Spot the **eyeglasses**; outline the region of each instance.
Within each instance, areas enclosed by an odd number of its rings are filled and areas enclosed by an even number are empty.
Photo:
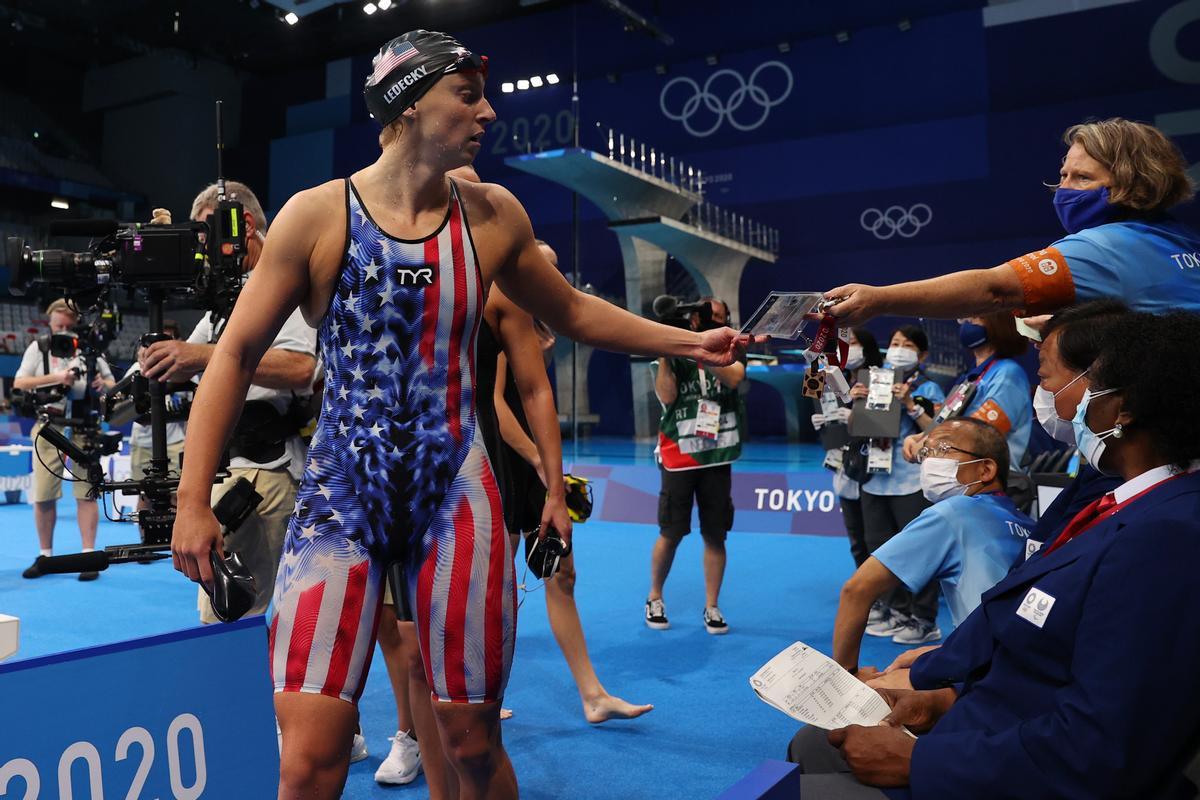
[[[932,457],[945,457],[952,451],[956,451],[979,458],[988,458],[986,456],[955,446],[946,441],[941,441],[930,445],[923,445],[917,452],[917,463],[921,463],[926,459]]]

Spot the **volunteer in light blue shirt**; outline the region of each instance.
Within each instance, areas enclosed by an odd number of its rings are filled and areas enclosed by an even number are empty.
[[[936,580],[944,591],[955,626],[979,605],[981,594],[998,582],[1023,555],[1032,520],[1017,510],[1004,492],[1008,473],[1008,448],[999,430],[975,418],[956,418],[939,425],[929,435],[920,452],[922,493],[934,504],[871,555],[842,588],[834,630],[833,658],[848,669],[857,671],[860,646],[872,600],[881,593],[902,585],[914,591]]]
[[[1195,187],[1187,172],[1188,164],[1177,146],[1159,130],[1149,125],[1118,118],[1073,125],[1062,137],[1067,146],[1052,204],[1067,236],[1048,246],[989,269],[964,270],[932,279],[880,287],[851,284],[832,289],[825,295],[842,300],[830,309],[844,325],[858,325],[879,314],[958,317],[999,309],[1021,310],[1028,315],[1041,315],[1088,300],[1110,297],[1121,299],[1136,311],[1162,313],[1171,308],[1200,311],[1200,231],[1170,217],[1169,210],[1193,199]]]
[[[1014,359],[1022,355],[1028,347],[1028,341],[1016,331],[1014,318],[1006,311],[960,320],[959,338],[962,345],[971,351],[975,365],[959,377],[941,413],[946,418],[960,416],[978,419],[994,427],[1005,436],[1010,452],[1010,464],[1019,468],[1028,447],[1033,419],[1031,386],[1024,370]],[[904,456],[913,461],[922,437],[914,437],[905,443]]]
[[[895,402],[902,405],[900,433],[896,439],[871,440],[874,447],[890,456],[890,470],[871,473],[860,488],[865,540],[869,552],[875,551],[921,513],[929,504],[921,494],[920,467],[903,459],[900,445],[905,438],[930,426],[944,397],[943,390],[920,371],[929,351],[928,336],[919,326],[905,324],[893,332],[883,365],[908,378],[894,387]],[[880,599],[879,618],[867,630],[872,635],[893,638],[900,644],[921,644],[941,638],[935,623],[937,608],[937,585],[932,585],[914,595],[900,586]],[[852,391],[852,396],[867,396],[867,387],[860,383]]]

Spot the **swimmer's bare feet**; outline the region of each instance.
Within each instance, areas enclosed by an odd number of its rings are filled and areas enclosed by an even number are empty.
[[[612,719],[633,719],[653,710],[654,706],[649,704],[641,705],[632,704],[620,698],[605,694],[583,702],[585,716],[588,722],[594,724],[599,724]]]
[[[509,719],[513,717],[513,710],[508,708],[503,708],[502,706],[500,713],[500,720],[503,721]]]

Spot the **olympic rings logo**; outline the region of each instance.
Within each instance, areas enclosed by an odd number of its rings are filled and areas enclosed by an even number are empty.
[[[726,120],[736,130],[745,132],[757,129],[767,120],[771,109],[781,104],[789,97],[794,85],[793,75],[788,65],[776,60],[763,63],[753,70],[748,80],[735,70],[727,68],[714,71],[701,86],[696,80],[685,76],[676,77],[667,83],[660,94],[660,109],[668,119],[681,122],[687,132],[696,137],[706,137],[716,132]],[[773,98],[759,83],[759,78],[769,67],[781,72],[786,82],[783,91]],[[673,111],[668,106],[668,95],[676,85],[687,87],[691,94]],[[716,91],[729,88],[727,97],[722,98]],[[747,110],[738,117],[737,113],[744,105]]]
[[[895,204],[882,211],[876,208],[867,208],[860,216],[860,226],[881,240],[886,240],[898,235],[904,238],[911,238],[932,221],[933,215],[932,209],[927,204],[917,203],[907,209]]]

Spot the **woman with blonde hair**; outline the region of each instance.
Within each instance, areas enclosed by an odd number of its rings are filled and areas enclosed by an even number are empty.
[[[846,325],[857,325],[882,314],[954,318],[1017,308],[1030,315],[1047,314],[1074,304],[1106,297],[1122,298],[1133,310],[1160,313],[1176,307],[1200,311],[1200,232],[1168,215],[1170,209],[1193,198],[1196,185],[1187,172],[1187,162],[1176,145],[1154,126],[1119,118],[1075,124],[1066,130],[1062,139],[1068,147],[1054,191],[1054,207],[1067,235],[1050,245],[991,268],[964,270],[935,278],[882,287],[848,284],[828,291],[825,296],[838,301],[830,310]]]

